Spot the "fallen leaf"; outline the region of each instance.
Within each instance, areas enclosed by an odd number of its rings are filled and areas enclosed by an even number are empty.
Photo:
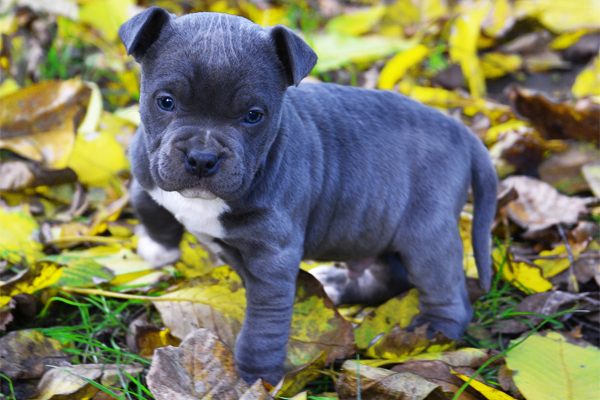
[[[427,47],[421,44],[418,44],[397,54],[388,61],[381,72],[378,79],[378,87],[381,89],[393,89],[394,85],[398,82],[409,69],[422,61],[427,55],[429,51]]]
[[[54,285],[58,286],[87,287],[99,285],[101,283],[110,282],[116,277],[100,264],[90,258],[65,255],[46,256],[43,260],[50,261],[63,265],[62,274],[59,279]]]
[[[498,371],[498,382],[504,391],[513,394],[513,397],[518,399],[523,397],[522,395],[516,386],[514,382],[513,378],[515,374],[504,364],[500,366],[500,368]]]
[[[380,337],[373,340],[371,345],[363,352],[370,357],[380,359],[397,359],[402,357],[416,355],[425,352],[430,352],[434,353],[443,351],[454,347],[455,341],[448,339],[444,334],[437,332],[430,338],[427,332],[428,324],[418,327],[412,331],[408,331],[403,329],[396,324],[389,329]]]
[[[467,367],[478,368],[491,358],[496,355],[495,351],[487,349],[467,348],[457,349],[459,350],[428,353],[423,353],[415,355],[408,355],[394,359],[384,360],[379,359],[367,360],[361,360],[361,364],[364,364],[375,367],[392,364],[416,361],[441,361],[453,367]]]
[[[30,264],[43,257],[42,249],[43,247],[39,240],[39,226],[35,219],[21,211],[8,212],[0,207],[0,240],[0,260],[6,260],[10,265],[22,262]]]
[[[473,247],[472,246],[472,237],[471,233],[472,229],[472,215],[463,212],[460,217],[458,226],[463,245],[463,267],[465,270],[466,276],[473,278],[478,278],[477,268],[475,263]]]
[[[383,16],[386,10],[385,6],[375,6],[360,10],[356,12],[342,14],[329,20],[325,28],[328,33],[332,34],[336,34],[356,36],[362,35],[369,32],[376,26]]]
[[[508,94],[515,113],[525,120],[529,121],[544,137],[552,139],[564,139],[573,138],[598,143],[599,138],[598,133],[600,125],[600,105],[590,102],[573,104],[569,102],[556,103],[549,100],[543,95],[532,91],[513,87]]]
[[[533,263],[541,267],[544,278],[550,278],[569,268],[570,262],[566,245],[562,244],[551,250],[546,250],[539,253],[539,257],[556,256],[561,256],[564,258],[548,259],[540,258],[533,260]],[[576,257],[586,248],[585,244],[571,244],[571,253]]]
[[[544,26],[556,33],[568,32],[580,28],[585,28],[596,29],[600,28],[600,21],[597,16],[600,14],[600,6],[596,0],[553,0],[550,8],[545,0],[516,0],[514,4],[515,16],[519,19],[527,17],[535,18]]]
[[[483,55],[481,59],[481,67],[486,79],[495,79],[520,70],[523,62],[522,58],[518,55],[514,54],[508,54],[497,52],[488,52]]]
[[[11,380],[40,378],[49,368],[48,366],[65,366],[70,365],[71,356],[64,352],[62,346],[58,340],[46,337],[40,332],[36,330],[23,330],[10,332],[0,339],[0,371]]]
[[[581,347],[568,343],[560,333],[550,332],[545,336],[536,333],[506,354],[506,365],[515,374],[513,378],[516,386],[527,399],[546,400],[562,399],[581,400],[595,399],[600,397],[600,386],[597,379],[600,374],[600,365],[598,361],[600,350],[594,346]]]
[[[354,329],[354,335],[357,347],[361,350],[365,350],[371,346],[374,339],[386,332],[396,324],[401,328],[407,327],[415,316],[418,314],[418,293],[416,289],[411,289],[409,292],[402,294],[391,299],[378,307],[372,312],[367,315],[359,326]]]
[[[38,400],[89,399],[99,391],[99,388],[88,381],[94,381],[106,386],[113,386],[119,382],[118,376],[123,373],[120,371],[125,371],[131,375],[136,375],[142,371],[143,367],[133,364],[123,366],[115,364],[83,364],[51,369],[42,378],[38,385],[38,392],[34,399]],[[123,374],[122,379],[128,382],[129,378]]]
[[[360,373],[360,394],[363,399],[390,399],[395,398],[409,400],[420,400],[424,399],[439,386],[426,380],[418,375],[406,372],[395,372],[384,369],[371,367],[360,364],[353,360],[347,360],[342,365],[340,375],[336,382],[336,390],[340,396],[340,400],[357,398],[358,392],[358,377]]]
[[[187,278],[194,278],[205,274],[209,272],[217,266],[223,264],[217,262],[216,256],[212,256],[210,252],[203,247],[198,241],[196,237],[186,231],[180,243],[181,256],[179,261],[175,263],[175,266],[179,272]]]
[[[600,162],[594,162],[586,164],[582,168],[582,173],[590,189],[596,197],[600,197]]]
[[[0,127],[2,131],[2,139],[0,139],[0,148],[6,148],[24,157],[55,168],[65,168],[75,142],[76,131],[86,112],[91,90],[86,84],[78,79],[56,82],[48,81],[22,89],[1,99],[0,104]]]
[[[562,291],[553,291],[551,292],[539,293],[528,296],[515,308],[515,312],[533,313],[547,316],[551,316],[561,311],[572,309],[575,307],[578,309],[586,309],[592,312],[600,310],[600,304],[595,300],[588,297],[590,293],[570,293]],[[522,316],[528,319],[534,326],[539,324],[545,319],[536,315]],[[560,321],[567,321],[573,314],[567,314],[556,318]],[[525,325],[523,330],[524,332],[530,325]]]
[[[576,224],[580,216],[587,214],[586,204],[590,201],[576,197],[569,197],[561,194],[549,184],[527,176],[511,176],[503,181],[504,186],[513,186],[519,196],[507,205],[508,214],[511,220],[521,227],[527,230],[526,235],[545,229],[558,224]]]
[[[146,379],[151,392],[157,399],[172,399],[176,398],[186,400],[192,399],[213,398],[238,400],[249,387],[242,378],[229,348],[207,329],[198,329],[188,335],[177,348],[170,346],[156,349],[150,369]]]
[[[178,347],[182,341],[174,336],[170,333],[169,328],[161,329],[151,326],[144,326],[136,328],[135,338],[139,351],[139,355],[151,360],[155,350],[162,347],[171,346]]]
[[[571,89],[571,91],[574,97],[579,98],[589,96],[600,96],[600,57],[596,57],[590,67],[583,70],[578,74],[574,83]]]
[[[477,56],[477,43],[480,36],[480,32],[482,23],[489,11],[491,4],[483,1],[467,5],[464,11],[457,16],[450,30],[450,35],[448,41],[450,58],[455,62],[460,64],[464,75],[467,80],[470,92],[475,99],[485,95],[486,91],[485,79],[482,67]]]
[[[175,337],[184,338],[199,327],[218,332],[219,338],[231,348],[235,348],[235,340],[241,329],[246,306],[245,290],[239,277],[229,266],[222,266],[214,269],[208,273],[199,277],[189,279],[169,293],[159,297],[159,301],[152,302],[160,313],[165,325],[170,328]],[[323,350],[327,353],[327,363],[354,353],[351,323],[342,318],[326,295],[317,280],[309,274],[301,271],[299,275],[286,359],[285,370],[290,371],[309,362]]]
[[[542,269],[535,264],[523,262],[514,262],[512,254],[508,253],[508,257],[501,270],[502,277],[505,281],[510,282],[515,286],[522,289],[524,288],[533,293],[545,292],[551,289],[552,285],[548,280],[544,278]],[[492,251],[492,257],[495,261],[493,264],[497,272],[500,268],[501,262],[504,258],[504,254],[498,247]]]
[[[350,63],[366,63],[371,62],[388,55],[405,49],[408,45],[403,41],[396,39],[390,39],[379,36],[363,36],[359,37],[335,35],[328,35],[320,34],[309,38],[309,42],[319,57],[317,64],[313,70],[313,74],[319,74],[346,66]]]
[[[482,30],[487,36],[499,38],[503,36],[514,26],[516,19],[514,16],[513,4],[508,0],[497,0],[492,3],[492,7],[482,22]]]
[[[538,169],[541,180],[550,184],[560,191],[570,195],[583,191],[590,190],[590,188],[582,173],[582,167],[587,164],[596,161],[600,159],[600,152],[591,143],[577,142],[570,145],[566,151],[555,154],[552,154],[541,163]]]
[[[132,0],[89,0],[80,6],[78,16],[80,21],[98,29],[108,41],[115,41],[117,38],[118,28],[131,17],[130,10],[137,4]]]
[[[21,272],[9,280],[0,284],[0,309],[8,304],[12,296],[23,293],[31,294],[39,290],[55,284],[60,279],[62,272],[62,265],[49,261],[38,261],[25,270]]]
[[[470,381],[469,385],[490,400],[513,400],[514,398],[499,390],[473,379]],[[468,381],[471,377],[458,373],[453,373],[457,376],[464,381]]]
[[[295,370],[286,373],[277,385],[272,391],[273,395],[276,397],[287,397],[294,396],[300,392],[308,383],[316,379],[322,375],[320,371],[326,366],[326,353],[322,350],[321,353],[311,361],[305,365]]]
[[[462,385],[463,381],[451,373],[448,365],[441,361],[437,360],[420,360],[407,362],[393,367],[391,371],[398,372],[405,372],[417,375],[440,387],[441,391],[451,394],[456,393]],[[472,389],[468,388],[459,395],[458,400],[481,400],[481,397]]]

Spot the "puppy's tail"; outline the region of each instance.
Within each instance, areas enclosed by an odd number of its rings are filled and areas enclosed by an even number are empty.
[[[471,161],[472,187],[474,206],[474,211],[472,227],[472,240],[474,255],[479,277],[480,286],[487,291],[490,289],[492,272],[491,263],[491,226],[494,221],[496,210],[497,184],[497,173],[490,159],[488,151],[480,140],[473,138],[471,146]]]

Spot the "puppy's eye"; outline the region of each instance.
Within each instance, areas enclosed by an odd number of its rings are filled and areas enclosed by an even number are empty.
[[[161,109],[165,111],[172,111],[174,108],[174,101],[171,97],[165,96],[157,99],[158,107]]]
[[[258,111],[253,110],[247,113],[244,118],[244,121],[251,124],[255,124],[259,122],[262,118],[263,114],[262,114]]]

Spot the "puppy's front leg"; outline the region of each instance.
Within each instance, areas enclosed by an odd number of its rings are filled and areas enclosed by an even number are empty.
[[[242,329],[236,343],[235,356],[244,379],[249,383],[253,383],[260,377],[267,382],[274,385],[280,380],[283,374],[283,369],[294,301],[296,280],[301,259],[301,251],[289,250],[274,254],[254,256],[244,260],[245,264],[240,270],[246,289],[247,307]]]

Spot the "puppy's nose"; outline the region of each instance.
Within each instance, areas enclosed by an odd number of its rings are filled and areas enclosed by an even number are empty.
[[[207,176],[214,174],[218,169],[220,160],[215,154],[211,153],[203,153],[196,150],[192,150],[189,154],[186,155],[185,162],[187,171],[201,178]]]

